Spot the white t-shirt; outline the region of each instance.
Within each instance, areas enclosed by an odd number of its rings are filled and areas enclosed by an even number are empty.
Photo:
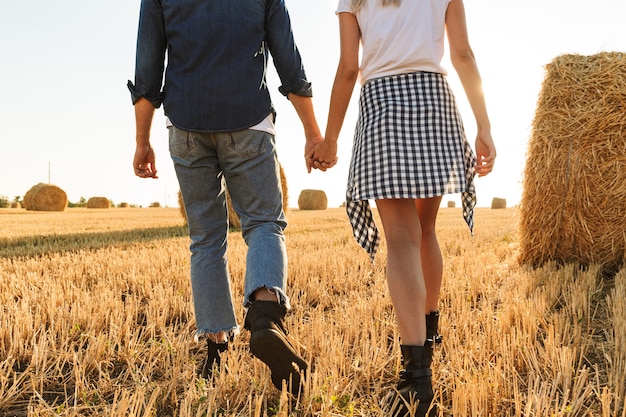
[[[274,121],[274,117],[271,112],[266,118],[256,125],[247,129],[262,131],[276,136],[276,133]],[[172,126],[171,120],[167,116],[165,121],[167,129]]]
[[[362,83],[374,78],[419,71],[423,71],[447,74],[441,63],[444,52],[445,36],[445,15],[450,0],[403,0],[400,6],[391,5],[383,7],[382,0],[366,0],[356,16],[361,31],[362,53],[360,68],[360,75]],[[347,12],[351,13],[351,0],[339,0],[337,14]]]

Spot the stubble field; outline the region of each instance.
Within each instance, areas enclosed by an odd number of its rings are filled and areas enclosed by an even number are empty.
[[[196,342],[189,281],[188,242],[179,209],[148,209],[69,209],[62,213],[35,213],[17,209],[0,210],[0,416],[381,416],[381,402],[395,384],[400,368],[399,340],[384,275],[386,247],[384,241],[374,266],[353,239],[344,210],[306,211],[293,210],[288,213],[287,243],[290,260],[288,293],[294,307],[287,317],[289,334],[313,369],[300,399],[288,399],[271,385],[268,369],[248,352],[246,330],[235,340],[225,358],[227,369],[210,380],[200,379],[195,372],[206,350]],[[626,274],[604,275],[598,266],[550,265],[534,270],[517,265],[517,209],[477,209],[474,238],[470,236],[458,208],[442,208],[437,230],[444,258],[444,282],[442,290],[440,328],[445,340],[435,351],[433,371],[436,396],[442,416],[602,416],[626,417]],[[230,267],[238,317],[243,321],[242,292],[246,250],[239,231],[230,232]]]

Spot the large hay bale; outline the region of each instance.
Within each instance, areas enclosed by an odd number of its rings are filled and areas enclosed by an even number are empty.
[[[298,207],[302,210],[326,210],[328,203],[327,197],[324,191],[320,190],[305,189],[301,191],[298,200]]]
[[[238,229],[242,227],[238,216],[232,207],[232,203],[230,195],[227,189],[225,189],[226,195],[229,225],[230,227]],[[183,200],[181,191],[179,189],[178,196],[178,201],[181,215],[183,218],[185,223],[187,223],[187,218],[186,211]]]
[[[92,197],[88,199],[86,207],[92,209],[109,209],[111,206],[110,201],[108,198],[104,197]]]
[[[505,209],[506,207],[506,199],[502,198],[494,197],[492,200],[491,208],[494,209]]]
[[[186,212],[182,195],[182,193],[179,189],[178,194],[178,200],[179,208],[181,215],[183,218],[185,224],[187,223],[187,219]]]
[[[241,223],[239,217],[233,207],[231,198],[227,186],[225,188],[227,204],[229,227],[236,229],[241,229]],[[279,164],[279,172],[281,181],[282,195],[283,210],[286,214],[288,210],[288,191],[286,175],[281,164]],[[185,223],[187,223],[187,217],[182,194],[179,189],[178,196],[178,201],[181,215],[183,218]]]
[[[523,193],[520,211],[520,263],[538,266],[552,260],[558,262],[597,263],[605,267],[614,267],[622,265],[626,251],[626,118],[624,114],[626,103],[626,54],[613,52],[590,56],[564,55],[558,57],[548,64],[533,123],[523,182]]]
[[[28,190],[24,196],[23,203],[25,209],[32,211],[64,211],[68,205],[68,199],[66,194],[60,187],[51,184],[39,183]]]

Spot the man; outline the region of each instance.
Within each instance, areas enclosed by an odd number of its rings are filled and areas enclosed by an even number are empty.
[[[230,290],[227,254],[228,223],[224,184],[227,183],[233,206],[241,221],[243,237],[248,247],[244,288],[245,328],[251,331],[250,351],[270,367],[272,383],[280,390],[285,380],[294,395],[300,390],[302,372],[306,370],[307,364],[285,337],[284,316],[290,305],[286,291],[287,259],[283,232],[287,224],[282,206],[282,193],[274,134],[275,115],[265,77],[270,52],[282,84],[279,91],[291,101],[303,125],[306,139],[305,155],[323,140],[313,112],[311,84],[307,80],[299,52],[292,36],[290,19],[283,0],[218,0],[210,1],[142,0],[138,32],[135,83],[128,83],[135,109],[136,123],[136,149],[133,163],[136,176],[143,178],[157,178],[155,158],[149,135],[155,108],[163,104],[169,131],[169,144],[186,211],[191,241],[191,281],[198,337],[207,338],[208,352],[202,375],[208,377],[213,366],[220,364],[220,355],[239,331]],[[316,161],[316,168],[326,169],[334,165],[336,161]],[[313,166],[313,159],[305,161],[309,172]]]

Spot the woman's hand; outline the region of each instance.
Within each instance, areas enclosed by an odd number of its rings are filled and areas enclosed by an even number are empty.
[[[493,169],[496,156],[496,149],[490,132],[479,132],[477,135],[475,144],[477,161],[475,168],[477,174],[481,177],[490,173]]]
[[[337,141],[325,140],[317,144],[310,149],[306,150],[305,158],[307,162],[307,166],[324,171],[336,165],[338,159],[337,154]]]

